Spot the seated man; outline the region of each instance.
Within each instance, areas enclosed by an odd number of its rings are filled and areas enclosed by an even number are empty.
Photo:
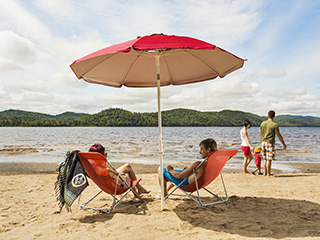
[[[172,182],[177,185],[178,185],[183,181],[184,181],[180,187],[182,187],[186,186],[195,181],[195,177],[193,173],[193,169],[197,168],[196,171],[197,179],[201,176],[204,171],[206,165],[206,161],[198,167],[198,165],[202,162],[200,161],[196,161],[189,166],[184,168],[183,170],[181,169],[172,169],[174,168],[170,165],[166,165],[163,169],[164,181],[164,196],[167,196],[169,190],[174,186],[171,182],[167,188],[167,181]],[[207,159],[217,148],[217,145],[214,139],[209,138],[204,140],[200,142],[199,147],[200,145],[200,153],[203,159]],[[159,181],[159,182],[161,186],[160,179],[160,169],[159,167],[158,173]],[[157,198],[159,197],[158,195]]]
[[[134,171],[129,163],[126,163],[117,169],[116,172],[111,168],[107,168],[109,174],[116,182],[117,174],[118,172],[121,176],[128,184],[130,186],[131,181],[136,180],[137,180],[137,178]],[[98,152],[107,157],[107,152],[106,152],[104,147],[100,144],[95,144],[90,147],[89,152]],[[138,194],[140,194],[138,195],[148,193],[151,191],[146,190],[144,187],[143,188],[139,182],[136,186]],[[122,187],[127,188],[127,186],[120,178],[119,180],[120,182],[119,183]]]

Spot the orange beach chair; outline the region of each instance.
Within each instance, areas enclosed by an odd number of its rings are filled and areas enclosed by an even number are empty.
[[[118,184],[121,178],[120,174],[117,174],[117,179],[115,180],[112,179],[108,172],[106,163],[116,172],[116,171],[103,155],[97,152],[79,152],[78,155],[81,162],[87,174],[91,179],[101,190],[95,195],[86,202],[82,204],[80,202],[80,195],[77,202],[80,207],[80,211],[83,208],[93,209],[109,213],[132,191],[139,200],[143,201],[139,194],[133,189],[141,180],[141,179],[133,181],[129,184],[125,181],[122,182],[128,186],[126,187]],[[110,208],[105,208],[91,207],[86,205],[98,196],[102,191],[112,196],[113,201]],[[122,195],[121,199],[117,199],[117,195]]]
[[[167,195],[165,199],[166,199],[177,189],[179,189],[189,197],[203,207],[207,207],[207,206],[220,203],[225,203],[227,206],[228,197],[225,184],[223,178],[222,174],[222,170],[225,165],[229,159],[235,155],[239,151],[236,149],[220,149],[215,151],[210,155],[208,159],[202,161],[198,166],[198,167],[206,161],[207,163],[205,169],[203,173],[198,179],[196,175],[196,181],[184,187],[179,187],[183,182],[178,185],[176,185],[174,189]],[[219,175],[221,179],[225,195],[225,197],[218,196],[218,194],[213,193],[206,188],[209,184],[215,180]],[[204,204],[201,199],[200,192],[201,188],[208,192],[212,196],[218,199],[218,200]],[[197,192],[197,197],[191,195],[193,192]],[[192,171],[195,174],[196,168]]]

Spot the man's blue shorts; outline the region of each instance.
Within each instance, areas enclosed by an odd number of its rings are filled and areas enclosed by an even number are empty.
[[[182,181],[184,181],[181,185],[180,187],[183,187],[189,185],[189,182],[187,177],[183,178],[180,179],[173,176],[168,172],[167,172],[165,168],[163,168],[163,172],[164,178],[168,181],[170,181],[174,183],[175,185],[179,185]],[[182,172],[184,170],[180,169],[177,168],[173,170],[178,171]]]

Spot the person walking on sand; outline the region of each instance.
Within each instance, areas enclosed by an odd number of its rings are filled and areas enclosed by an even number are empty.
[[[260,154],[262,150],[261,151],[261,147],[257,146],[256,148],[255,146],[254,153],[255,161],[256,169],[251,173],[255,175],[255,172],[258,171],[258,174],[261,175],[262,175],[261,170],[261,158],[262,160],[261,154]]]
[[[265,121],[261,123],[260,128],[260,135],[262,143],[262,151],[264,159],[264,175],[269,177],[272,176],[271,171],[271,165],[273,159],[274,161],[275,157],[275,135],[277,135],[278,139],[279,139],[283,146],[284,151],[287,147],[281,134],[277,123],[274,122],[275,116],[275,111],[271,110],[268,113],[268,120]]]
[[[240,131],[241,143],[241,148],[243,152],[244,156],[243,169],[243,173],[249,173],[247,169],[247,168],[249,164],[253,158],[252,154],[253,148],[248,135],[247,131],[251,126],[251,122],[247,120],[244,123],[244,125]]]

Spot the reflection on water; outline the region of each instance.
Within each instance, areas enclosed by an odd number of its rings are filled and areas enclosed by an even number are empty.
[[[0,129],[0,162],[18,162],[22,161],[39,162],[59,162],[63,160],[65,153],[69,150],[76,150],[87,151],[93,143],[100,143],[104,145],[108,152],[109,159],[115,161],[125,161],[151,164],[152,163],[158,163],[158,127],[39,127],[5,127],[0,128]],[[215,139],[218,144],[218,148],[236,148],[240,150],[240,137],[239,135],[240,127],[163,127],[164,160],[166,163],[185,162],[189,162],[199,158],[199,142],[204,139],[211,137]],[[287,151],[283,151],[281,143],[276,140],[277,160],[273,163],[278,164],[288,162],[319,162],[320,144],[320,128],[288,128],[282,127],[280,130],[288,147]],[[259,131],[259,127],[253,127],[248,130],[249,136],[254,146],[260,145]],[[241,151],[228,164],[229,167],[241,167],[242,162]]]

